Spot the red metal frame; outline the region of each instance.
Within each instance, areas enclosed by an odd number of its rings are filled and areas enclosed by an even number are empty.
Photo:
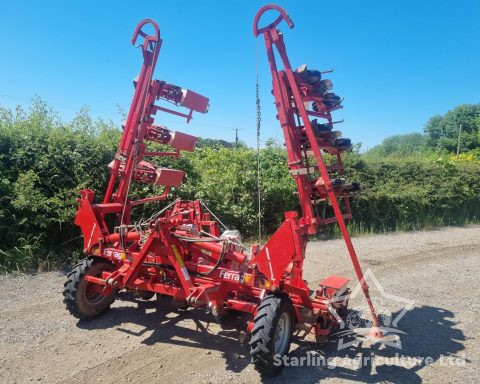
[[[297,82],[287,55],[282,33],[275,28],[283,19],[291,29],[294,23],[280,6],[272,5],[266,5],[260,9],[254,20],[253,32],[255,37],[262,33],[264,39],[273,82],[273,93],[276,103],[278,114],[278,118],[283,129],[288,153],[289,168],[296,182],[303,213],[303,217],[300,221],[309,235],[318,232],[318,225],[333,222],[338,223],[352,261],[357,276],[360,282],[373,318],[373,326],[378,329],[378,319],[371,301],[367,285],[347,228],[345,222],[345,218],[351,218],[350,206],[347,193],[342,197],[345,202],[346,214],[342,212],[337,198],[338,194],[332,186],[329,172],[322,155],[322,151],[336,155],[338,163],[337,167],[343,174],[343,165],[340,158],[341,150],[323,145],[314,132],[309,116],[315,116],[325,119],[329,125],[333,125],[331,111],[340,107],[330,108],[325,106],[321,95],[316,95],[306,88],[302,88]],[[322,197],[326,193],[335,213],[335,218],[321,220],[314,212],[314,204],[312,196],[315,192]],[[305,149],[312,150],[320,176],[309,180],[307,174],[300,172],[308,166],[308,155]],[[263,28],[259,28],[258,24],[263,14],[270,10],[277,10],[280,14],[274,22]],[[314,100],[321,107],[321,113],[307,110],[305,104]],[[283,66],[283,70],[278,70],[274,52],[275,47]],[[302,139],[302,134],[306,134],[307,140]]]
[[[198,94],[152,78],[162,42],[158,26],[151,20],[144,20],[137,26],[132,39],[133,45],[140,35],[144,40],[142,45],[143,63],[120,144],[111,167],[111,177],[102,203],[94,204],[94,191],[82,190],[75,223],[80,226],[84,237],[84,251],[88,256],[109,259],[115,266],[114,272],[104,272],[101,277],[85,276],[87,281],[98,286],[105,295],[119,289],[157,292],[196,307],[204,306],[233,309],[255,315],[258,306],[266,292],[282,292],[290,297],[294,307],[297,326],[317,336],[325,336],[332,332],[339,320],[337,311],[348,306],[347,279],[331,276],[321,283],[313,298],[303,277],[303,264],[308,235],[316,233],[320,225],[334,219],[320,217],[315,211],[312,197],[330,200],[360,280],[363,276],[342,216],[350,217],[347,195],[342,195],[347,212],[342,213],[336,199],[337,192],[332,188],[321,150],[336,154],[339,163],[329,168],[344,171],[339,151],[334,148],[320,148],[307,116],[315,113],[332,123],[330,112],[326,109],[320,113],[305,110],[303,102],[308,99],[322,100],[297,86],[284,46],[282,36],[275,28],[284,19],[291,28],[293,24],[280,6],[264,6],[255,17],[254,28],[255,35],[263,34],[273,80],[273,92],[285,137],[290,171],[297,184],[303,214],[300,218],[298,212],[285,212],[285,221],[263,246],[253,246],[249,252],[237,241],[221,234],[218,225],[207,208],[205,212],[201,201],[176,201],[151,219],[133,224],[129,223],[131,206],[166,199],[171,188],[177,186],[183,171],[159,169],[142,159],[146,156],[179,156],[181,150],[194,150],[195,138],[154,124],[154,115],[159,111],[173,114],[190,120],[194,111],[205,113],[208,109],[208,99]],[[128,199],[129,186],[132,181],[153,183],[164,186],[163,194],[134,201]],[[321,178],[312,181],[304,171],[307,166],[306,150],[314,152]],[[259,29],[258,23],[263,13],[270,9],[279,10],[280,16],[269,26]],[[155,105],[156,100],[165,100],[190,110],[187,114]],[[148,140],[170,146],[171,150],[147,151]],[[115,230],[110,230],[104,218],[112,213],[116,218]],[[273,51],[275,46],[285,69],[278,70]],[[148,35],[141,30],[147,24],[153,25],[156,34]],[[362,286],[377,324],[365,282]],[[304,122],[301,126],[294,121],[298,117]],[[254,325],[250,320],[248,330]]]

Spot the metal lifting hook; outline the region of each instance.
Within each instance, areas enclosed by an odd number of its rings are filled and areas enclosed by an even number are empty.
[[[277,5],[273,4],[269,4],[262,7],[257,13],[254,19],[253,28],[253,32],[255,37],[259,36],[258,35],[276,27],[282,20],[286,20],[285,21],[291,30],[294,26],[293,22],[284,9]],[[277,10],[280,14],[272,23],[262,28],[259,28],[258,23],[260,19],[267,10]]]
[[[144,41],[142,45],[142,52],[148,51],[151,53],[153,53],[157,47],[161,44],[160,31],[157,23],[150,19],[143,19],[137,26],[134,32],[131,40],[131,44],[135,45],[139,35],[143,37]],[[155,35],[149,35],[142,30],[143,27],[148,24],[151,24],[155,31]]]

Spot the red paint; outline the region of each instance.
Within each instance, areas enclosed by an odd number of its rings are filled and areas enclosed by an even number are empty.
[[[254,35],[263,34],[273,80],[273,93],[288,152],[288,166],[296,183],[302,210],[302,217],[296,212],[286,212],[284,222],[263,247],[253,246],[251,256],[235,242],[221,242],[214,240],[220,236],[219,225],[198,201],[178,201],[158,216],[141,227],[130,225],[130,211],[133,206],[166,199],[171,187],[177,187],[183,178],[183,171],[156,167],[142,159],[146,156],[169,156],[177,158],[182,150],[193,151],[197,138],[178,132],[172,132],[154,120],[162,116],[156,112],[163,112],[191,120],[194,111],[204,113],[208,111],[208,98],[160,80],[152,80],[162,41],[158,26],[151,20],[144,20],[136,28],[132,40],[133,45],[141,35],[144,39],[141,45],[143,62],[122,136],[115,158],[111,165],[111,177],[102,203],[94,204],[94,191],[86,190],[82,191],[75,223],[80,226],[84,237],[84,248],[87,255],[108,259],[116,266],[113,272],[104,272],[101,278],[86,277],[90,284],[97,284],[105,292],[115,289],[144,290],[172,296],[177,300],[185,300],[191,306],[215,306],[243,311],[254,315],[263,295],[269,291],[283,292],[291,298],[298,319],[304,318],[305,312],[310,313],[312,331],[317,332],[316,321],[320,316],[329,327],[317,331],[326,334],[335,328],[337,319],[329,310],[328,300],[345,287],[347,280],[339,277],[329,277],[315,297],[310,299],[310,290],[303,278],[303,264],[308,235],[317,233],[320,225],[329,220],[338,222],[344,236],[358,275],[363,276],[342,217],[351,217],[347,195],[341,195],[346,201],[347,212],[341,212],[322,156],[322,150],[337,154],[339,164],[329,168],[343,171],[340,152],[334,148],[321,148],[308,119],[309,112],[303,105],[304,98],[322,101],[298,86],[288,60],[282,35],[274,28],[284,19],[291,28],[293,24],[284,10],[277,6],[265,6],[254,18]],[[132,182],[150,183],[164,186],[163,194],[131,201],[127,195]],[[324,188],[323,198],[330,199],[335,211],[335,218],[324,218],[317,216],[311,195],[320,188]],[[318,180],[311,180],[302,172],[305,167],[305,147],[315,155],[323,182],[317,187]],[[271,8],[281,13],[272,24],[259,29],[258,24],[263,13]],[[172,149],[153,152],[145,150],[148,140],[166,145]],[[155,105],[159,99],[189,109],[185,112]],[[315,114],[331,123],[330,110],[320,108]],[[141,29],[147,24],[154,25],[155,35],[147,35]],[[278,52],[284,70],[278,70],[273,49]],[[106,221],[107,214],[115,218],[114,231]],[[335,308],[343,308],[349,303],[335,303]],[[297,116],[304,122],[302,127],[297,126]]]

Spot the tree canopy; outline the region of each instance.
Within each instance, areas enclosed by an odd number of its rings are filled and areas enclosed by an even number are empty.
[[[448,112],[444,116],[439,115],[432,117],[427,123],[424,129],[428,146],[437,149],[444,149],[451,152],[456,151],[459,130],[461,125],[460,147],[463,151],[475,149],[480,146],[480,104],[474,104],[470,105],[461,105]]]
[[[460,143],[460,152],[476,151],[480,151],[480,104],[467,104],[458,106],[448,112],[444,115],[438,115],[431,117],[425,125],[423,134],[419,132],[391,136],[384,139],[381,144],[371,149],[368,153],[383,156],[436,151],[456,152],[459,132],[461,126]]]

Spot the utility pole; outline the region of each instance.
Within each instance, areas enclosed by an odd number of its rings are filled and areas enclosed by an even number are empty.
[[[462,124],[460,124],[459,127],[458,135],[457,146],[457,153],[456,155],[458,161],[460,150],[460,143],[462,127]]]
[[[239,148],[238,147],[238,143],[239,139],[238,135],[238,131],[242,129],[238,128],[233,128],[234,131],[235,129],[235,149]]]

